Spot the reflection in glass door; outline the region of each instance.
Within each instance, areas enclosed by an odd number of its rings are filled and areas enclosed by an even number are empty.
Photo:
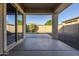
[[[22,23],[23,25],[22,20],[23,18],[21,13],[18,11],[18,17],[17,15],[18,24],[17,28],[18,36],[18,40],[19,40],[23,38],[23,30],[22,26],[23,28]]]
[[[14,42],[16,42],[16,29],[15,31],[16,27],[16,8],[13,7],[15,6],[12,6],[9,2],[7,5],[7,26],[6,24],[7,30],[7,45],[9,45],[13,43]]]

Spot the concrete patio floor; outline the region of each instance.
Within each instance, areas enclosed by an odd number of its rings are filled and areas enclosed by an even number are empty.
[[[25,37],[24,42],[23,42],[10,51],[9,52],[7,55],[12,56],[59,56],[57,55],[62,56],[75,55],[77,55],[75,56],[79,55],[79,52],[75,49],[67,45],[59,40],[51,39],[53,38],[49,35],[47,34],[26,34]]]

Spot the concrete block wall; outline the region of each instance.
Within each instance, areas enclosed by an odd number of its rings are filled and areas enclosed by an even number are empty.
[[[79,22],[79,17],[75,18],[74,18],[68,21],[70,21],[68,24],[65,20],[64,23],[62,25],[61,31],[59,28],[60,31],[58,32],[60,33],[72,36],[77,37],[79,37],[79,25],[78,20]]]
[[[79,25],[77,24],[73,24],[75,25],[68,25],[63,27],[63,32],[61,33],[66,34],[73,36],[78,36],[78,34],[79,28],[78,30]]]

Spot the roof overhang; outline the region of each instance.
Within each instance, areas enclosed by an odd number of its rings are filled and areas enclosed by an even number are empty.
[[[72,4],[70,3],[20,3],[19,5],[25,13],[60,13],[61,12],[69,6]]]

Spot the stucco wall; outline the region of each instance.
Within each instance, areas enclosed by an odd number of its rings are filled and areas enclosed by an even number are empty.
[[[51,33],[52,31],[52,26],[48,25],[49,26],[39,25],[38,26],[38,31],[36,32],[43,33]],[[15,29],[14,31],[15,27],[16,26],[11,25],[7,25],[7,30],[11,32],[15,32]],[[18,32],[22,32],[22,27],[20,26],[18,26]]]
[[[38,29],[39,28],[37,32],[44,33],[51,33],[52,31],[52,26],[50,25],[45,26],[43,25],[38,25]]]
[[[15,31],[15,26],[11,25],[7,25],[7,30],[10,32],[14,33]]]
[[[15,26],[11,25],[7,25],[7,30],[10,32],[14,33],[15,31]],[[18,32],[22,32],[22,26],[18,26]]]

